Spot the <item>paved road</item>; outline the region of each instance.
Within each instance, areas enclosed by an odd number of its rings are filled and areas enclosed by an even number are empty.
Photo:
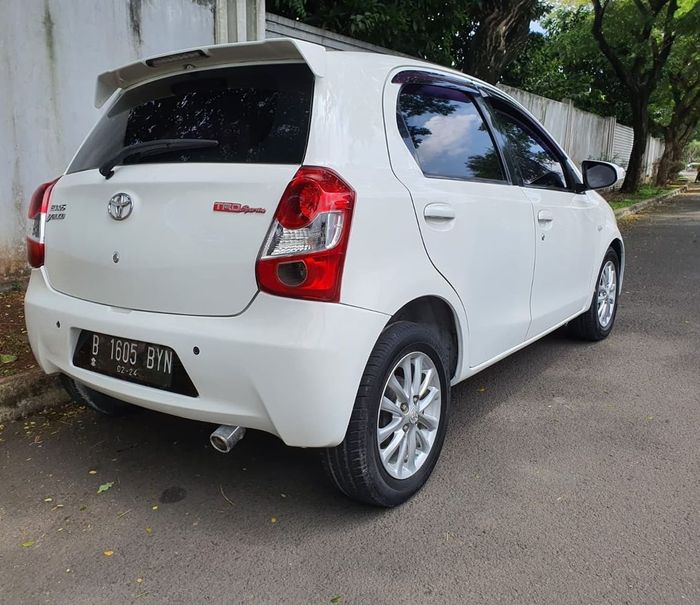
[[[700,196],[686,196],[625,226],[629,271],[615,333],[605,343],[573,343],[559,332],[455,388],[455,410],[442,459],[426,489],[404,507],[386,512],[353,505],[325,485],[313,451],[289,450],[265,434],[250,434],[230,456],[218,455],[207,446],[208,426],[145,412],[117,421],[102,419],[85,410],[71,409],[5,426],[0,445],[0,602],[7,603],[309,603],[700,603]],[[114,481],[112,488],[98,495],[98,485]]]

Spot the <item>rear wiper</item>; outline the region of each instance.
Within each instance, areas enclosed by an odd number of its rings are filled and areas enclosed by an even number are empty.
[[[113,168],[128,158],[137,158],[165,153],[181,149],[198,149],[219,146],[219,140],[189,138],[187,139],[161,139],[137,143],[124,147],[116,154],[110,158],[99,167],[99,172],[108,180],[114,173]]]

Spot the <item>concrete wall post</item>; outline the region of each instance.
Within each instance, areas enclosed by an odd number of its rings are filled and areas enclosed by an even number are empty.
[[[215,30],[217,43],[228,43],[261,40],[265,39],[265,0],[216,0],[215,11]]]

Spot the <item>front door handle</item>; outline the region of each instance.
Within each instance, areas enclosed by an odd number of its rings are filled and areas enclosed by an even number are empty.
[[[443,203],[433,203],[428,205],[424,209],[424,217],[429,220],[444,221],[450,221],[455,219],[455,213],[454,209],[451,205]]]
[[[538,221],[541,223],[551,223],[554,219],[552,212],[545,210],[540,210],[538,214]]]

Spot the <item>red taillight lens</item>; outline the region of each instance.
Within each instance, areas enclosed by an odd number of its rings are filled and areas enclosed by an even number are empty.
[[[34,268],[40,268],[44,263],[44,256],[45,252],[44,241],[44,233],[46,221],[46,216],[49,208],[51,193],[58,179],[56,179],[50,182],[44,183],[38,187],[32,195],[30,199],[28,214],[29,222],[29,231],[27,237],[27,255],[30,266]]]
[[[340,287],[355,197],[355,192],[342,178],[330,169],[317,167],[301,167],[285,190],[280,201],[271,227],[256,265],[256,275],[260,289],[276,295],[329,302],[338,302],[340,298]]]

